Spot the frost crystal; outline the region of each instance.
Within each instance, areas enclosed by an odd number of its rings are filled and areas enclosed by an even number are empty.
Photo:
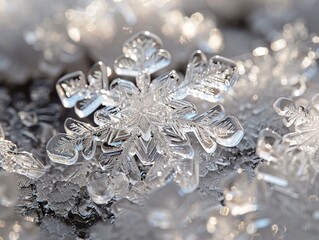
[[[318,175],[317,166],[312,162],[306,151],[290,147],[278,134],[268,129],[264,129],[260,134],[258,141],[257,154],[268,162],[257,167],[257,179],[252,183],[246,189],[250,189],[254,188],[253,196],[246,195],[245,187],[238,187],[242,193],[240,194],[233,193],[233,195],[240,195],[249,197],[241,201],[247,205],[238,206],[236,202],[237,210],[249,210],[240,214],[247,214],[248,219],[253,219],[252,224],[258,227],[257,223],[262,223],[259,228],[274,226],[274,224],[285,226],[284,239],[299,239],[304,237],[308,239],[315,239],[319,231],[318,224],[318,198],[319,188],[316,186],[318,182]],[[268,209],[280,209],[280,212],[272,211]],[[235,202],[239,199],[235,197],[231,202]],[[249,202],[249,198],[255,200]],[[264,183],[270,183],[270,186]]]
[[[279,115],[283,117],[283,122],[285,126],[294,128],[294,132],[286,134],[283,138],[283,141],[287,142],[291,148],[296,148],[301,150],[308,154],[312,160],[313,159],[316,158],[318,150],[318,139],[319,117],[319,94],[317,94],[312,98],[311,103],[307,103],[307,100],[299,100],[298,102],[294,102],[293,100],[285,98],[279,98],[274,104],[274,109],[277,113]]]
[[[150,75],[169,65],[170,61],[170,55],[166,50],[161,49],[162,43],[158,37],[148,32],[143,32],[136,35],[125,43],[123,47],[123,55],[116,60],[114,64],[115,72],[120,75],[135,77],[136,83],[120,78],[116,79],[109,84],[108,75],[108,68],[101,62],[95,64],[86,78],[82,72],[77,72],[66,75],[57,82],[56,87],[61,100],[65,107],[74,107],[78,116],[84,117],[94,112],[94,122],[99,126],[95,126],[69,118],[65,122],[66,133],[61,133],[53,137],[47,144],[47,153],[51,160],[59,163],[71,165],[76,162],[81,154],[87,161],[94,157],[98,144],[103,152],[99,158],[100,167],[106,173],[95,173],[90,177],[88,188],[90,195],[99,202],[121,197],[127,192],[127,184],[143,181],[153,186],[160,186],[172,179],[180,184],[186,192],[191,191],[197,187],[198,177],[198,163],[193,159],[194,151],[187,133],[192,131],[206,152],[211,153],[215,151],[217,143],[227,147],[232,147],[238,144],[243,135],[243,130],[238,120],[232,116],[224,117],[224,108],[220,105],[214,106],[206,112],[199,114],[195,105],[183,99],[189,95],[197,98],[214,102],[219,100],[222,93],[226,91],[233,85],[237,78],[237,65],[230,60],[217,56],[208,61],[202,52],[198,51],[193,54],[188,65],[185,79],[181,81],[175,71],[163,75],[152,80]],[[105,107],[96,111],[101,104]],[[114,189],[121,183],[120,189]],[[99,186],[104,183],[104,187]]]
[[[30,153],[25,151],[18,151],[17,146],[10,141],[3,139],[5,138],[3,130],[0,124],[0,163],[2,168],[8,172],[21,174],[31,178],[39,178],[45,173],[45,169],[42,163],[37,159]]]

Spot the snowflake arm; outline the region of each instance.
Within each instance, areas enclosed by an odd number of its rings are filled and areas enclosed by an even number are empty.
[[[131,76],[135,77],[139,75],[144,72],[150,75],[151,74],[169,65],[171,57],[169,53],[165,50],[161,49],[162,41],[155,35],[149,32],[141,32],[138,33],[126,42],[123,47],[123,56],[121,56],[115,61],[114,66],[115,71],[119,75]]]
[[[90,69],[87,79],[83,72],[79,71],[68,74],[59,79],[56,85],[56,89],[59,96],[64,107],[70,108],[75,107],[75,113],[81,117],[84,117],[89,115],[97,109],[101,104],[103,100],[101,93],[104,90],[108,90],[109,86],[109,83],[107,75],[107,68],[102,62],[98,62]]]
[[[190,95],[206,101],[215,102],[220,100],[222,93],[228,91],[238,78],[238,69],[236,63],[230,60],[220,56],[214,56],[208,62],[205,55],[200,51],[194,52],[189,61],[184,82],[182,84],[183,87],[186,87],[186,95]]]

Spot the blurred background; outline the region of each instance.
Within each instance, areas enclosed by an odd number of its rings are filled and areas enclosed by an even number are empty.
[[[319,9],[319,3],[315,0],[200,0],[196,1],[188,0],[61,0],[32,0],[28,1],[20,0],[0,0],[0,28],[1,32],[0,45],[0,81],[12,84],[23,84],[31,79],[38,78],[56,79],[64,72],[76,69],[85,69],[97,60],[103,60],[107,65],[111,66],[121,50],[122,43],[133,34],[142,30],[149,30],[161,37],[167,50],[171,52],[173,59],[173,67],[177,67],[186,63],[190,54],[196,49],[200,49],[206,53],[219,53],[227,57],[232,57],[249,52],[254,48],[273,40],[281,32],[283,24],[302,18],[311,32],[319,32],[317,16]]]

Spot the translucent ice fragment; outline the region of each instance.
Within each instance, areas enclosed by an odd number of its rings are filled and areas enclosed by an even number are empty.
[[[24,151],[20,152],[11,152],[9,151],[4,157],[4,158],[1,163],[2,168],[7,171],[9,172],[16,173],[27,176],[27,177],[32,178],[38,178],[45,174],[45,169],[42,163],[31,154],[27,152]]]
[[[38,123],[38,118],[37,113],[32,111],[30,112],[20,111],[18,114],[20,118],[22,123],[26,126],[28,127],[33,126]]]
[[[38,178],[42,176],[45,172],[45,168],[41,162],[35,157],[31,153],[24,151],[18,151],[17,146],[10,141],[4,139],[4,133],[2,128],[0,124],[0,166],[8,172],[21,174],[31,178]]]
[[[100,204],[104,204],[111,200],[114,196],[115,192],[114,187],[114,185],[111,180],[109,174],[103,171],[96,171],[92,173],[91,174],[87,181],[87,190],[90,196],[95,203]]]
[[[269,183],[277,185],[281,187],[288,187],[288,181],[282,173],[274,168],[273,166],[270,166],[266,164],[263,164],[258,167],[258,179],[262,179]]]
[[[128,191],[129,189],[129,181],[127,177],[124,173],[120,172],[115,172],[112,177],[112,182],[114,186],[114,195],[115,199],[119,199],[123,198]]]
[[[265,129],[260,132],[259,137],[257,141],[257,147],[256,152],[258,156],[268,161],[277,161],[278,159],[278,150],[282,142],[282,138],[280,135],[273,131],[269,129]]]
[[[70,108],[74,106],[75,106],[76,102],[82,99],[84,88],[85,87],[87,83],[84,75],[81,71],[77,71],[66,75],[59,79],[57,83],[56,84],[56,89],[62,103],[64,107]]]
[[[214,136],[212,132],[209,131],[205,128],[200,126],[196,126],[193,131],[196,137],[205,151],[209,153],[213,153],[216,149],[217,145],[215,139],[214,141]]]
[[[176,174],[175,172],[174,183],[175,181],[184,193],[188,193],[192,192],[198,187],[199,181],[199,165],[197,160],[191,159],[182,159],[175,162],[175,166]]]

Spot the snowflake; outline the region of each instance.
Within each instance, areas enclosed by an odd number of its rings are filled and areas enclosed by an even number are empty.
[[[283,117],[283,122],[285,126],[294,128],[294,132],[284,135],[283,140],[288,143],[291,148],[296,148],[301,150],[307,153],[314,162],[318,162],[316,160],[318,152],[318,138],[319,116],[319,107],[318,103],[319,99],[319,94],[316,94],[312,99],[310,103],[306,100],[301,99],[295,102],[293,100],[286,98],[279,98],[274,104],[274,109],[277,113],[279,115]]]
[[[108,69],[103,63],[99,62],[92,68],[86,79],[82,72],[71,73],[61,78],[57,83],[56,87],[61,100],[65,107],[75,107],[75,112],[81,117],[87,116],[95,111],[93,118],[98,127],[69,118],[65,122],[66,133],[61,133],[53,137],[47,144],[47,153],[51,160],[63,164],[73,164],[79,159],[79,151],[85,159],[90,160],[95,156],[97,145],[101,145],[102,153],[98,160],[103,172],[94,172],[89,179],[90,186],[95,186],[94,190],[106,181],[109,189],[99,188],[98,192],[114,192],[108,199],[113,198],[116,192],[121,192],[120,196],[127,192],[128,180],[132,183],[143,181],[153,186],[160,186],[172,179],[184,186],[184,191],[191,191],[197,187],[198,177],[198,162],[193,160],[194,152],[187,132],[192,132],[206,152],[211,153],[215,151],[217,143],[227,147],[232,147],[238,144],[243,135],[243,130],[238,120],[231,116],[225,117],[223,106],[217,105],[202,114],[198,113],[195,105],[185,100],[186,95],[213,102],[220,100],[222,93],[226,91],[233,85],[237,78],[237,65],[229,60],[216,55],[208,62],[202,52],[198,51],[193,54],[189,62],[185,78],[181,82],[175,70],[151,80],[152,74],[169,65],[170,55],[166,50],[161,49],[162,43],[158,37],[148,32],[143,32],[136,35],[125,43],[123,47],[123,55],[114,62],[115,73],[136,78],[136,83],[120,78],[115,79],[109,85],[108,74]],[[118,182],[122,182],[120,189],[114,190]],[[99,196],[94,199],[101,204]],[[104,108],[96,110],[102,104]]]
[[[232,216],[245,222],[247,234],[257,234],[262,237],[267,236],[272,232],[276,239],[300,239],[305,236],[309,239],[314,239],[319,230],[318,225],[318,186],[318,173],[313,168],[305,152],[291,148],[283,139],[280,135],[269,129],[265,129],[260,132],[257,144],[256,154],[266,161],[257,167],[256,172],[257,177],[249,181],[245,175],[235,175],[229,178],[225,183],[224,187],[225,205]]]

